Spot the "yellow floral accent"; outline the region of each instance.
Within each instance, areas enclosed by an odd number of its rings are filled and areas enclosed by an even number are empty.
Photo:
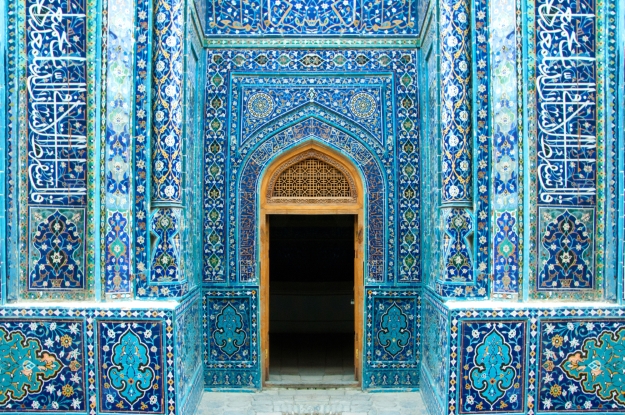
[[[70,347],[72,344],[72,339],[69,335],[65,335],[60,338],[60,342],[63,347],[66,348]]]
[[[553,385],[550,389],[550,393],[553,397],[557,397],[561,395],[562,389],[559,385]]]
[[[66,385],[62,387],[62,394],[67,397],[70,397],[74,392],[73,387],[70,385]]]
[[[563,345],[563,341],[564,341],[563,337],[559,335],[555,335],[552,339],[552,345],[557,348],[561,347]]]

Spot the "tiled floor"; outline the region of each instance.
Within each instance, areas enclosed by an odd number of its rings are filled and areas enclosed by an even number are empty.
[[[322,336],[311,334],[272,334],[270,346],[270,365],[268,385],[285,387],[298,385],[317,386],[356,386],[353,357],[353,334],[337,334]]]
[[[262,392],[254,393],[205,392],[200,403],[196,415],[428,415],[419,392],[385,393],[368,393],[355,388],[325,389],[318,390],[308,389],[265,388]]]

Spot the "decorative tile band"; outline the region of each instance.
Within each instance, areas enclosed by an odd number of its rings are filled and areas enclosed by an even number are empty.
[[[130,150],[132,127],[132,89],[134,20],[121,11],[134,9],[134,0],[108,0],[108,15],[106,112],[105,169],[105,204],[107,209],[105,247],[105,270],[104,285],[106,294],[115,297],[128,297],[131,293],[131,276],[130,213],[131,206],[130,191],[132,171]]]
[[[472,162],[473,158],[472,149],[471,108],[471,68],[470,5],[467,0],[446,0],[440,3],[440,26],[441,40],[440,45],[441,67],[441,88],[442,164],[441,170],[443,183],[442,196],[442,204],[457,203],[464,203],[471,206],[473,202],[472,175]]]
[[[363,35],[385,37],[385,36],[417,34],[417,2],[413,0],[397,3],[384,3],[374,7],[362,1],[350,0],[331,4],[318,0],[314,0],[306,3],[289,1],[283,2],[273,2],[261,0],[254,0],[244,3],[210,3],[207,12],[206,33],[208,37],[226,36],[230,37],[271,36],[324,36]]]
[[[490,45],[492,97],[493,103],[491,113],[493,135],[492,144],[493,151],[492,182],[492,207],[494,214],[492,253],[493,280],[491,295],[510,298],[519,292],[520,257],[519,242],[519,217],[517,211],[519,204],[519,124],[517,87],[518,83],[517,58],[517,35],[516,2],[512,0],[496,0],[489,6],[500,12],[491,14],[489,23],[491,35]]]
[[[183,168],[181,159],[183,148],[182,137],[183,115],[183,93],[182,88],[184,65],[183,61],[184,53],[184,15],[183,2],[179,0],[157,0],[154,5],[153,88],[154,94],[153,99],[152,174],[152,202],[157,203],[171,203],[180,204],[182,200],[182,172]]]

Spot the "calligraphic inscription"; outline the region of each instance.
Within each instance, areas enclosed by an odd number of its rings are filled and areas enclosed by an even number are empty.
[[[86,205],[87,118],[86,114],[87,96],[86,73],[86,20],[84,0],[27,0],[27,53],[28,147],[29,203],[56,205]]]
[[[351,0],[337,1],[315,0],[306,1],[300,0],[252,0],[244,2],[233,2],[211,1],[207,13],[207,35],[297,35],[301,36],[338,35],[376,35],[380,36],[417,34],[417,2],[412,0],[397,2],[383,2],[368,0]]]
[[[597,148],[596,105],[595,6],[592,0],[539,0],[537,4],[536,30],[537,84],[537,164],[539,203],[570,205],[594,205],[596,196]]]

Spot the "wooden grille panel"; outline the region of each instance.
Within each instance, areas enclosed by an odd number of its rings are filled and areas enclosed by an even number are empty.
[[[349,203],[356,202],[356,193],[353,179],[342,165],[324,154],[315,150],[309,150],[287,161],[275,171],[269,185],[266,201],[276,203]]]

